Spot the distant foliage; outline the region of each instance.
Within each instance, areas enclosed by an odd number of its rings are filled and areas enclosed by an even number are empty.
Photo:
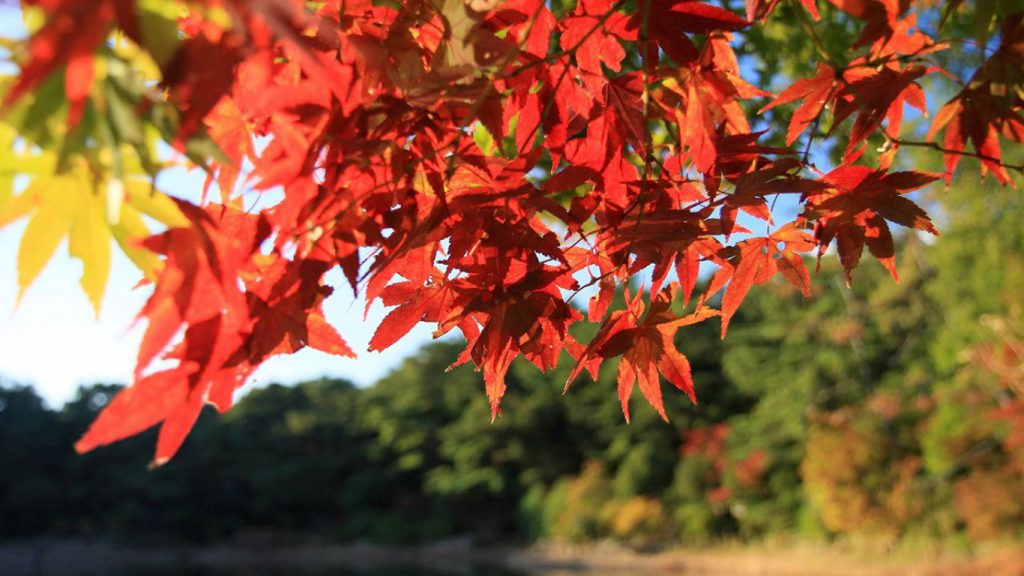
[[[893,420],[902,411],[897,399],[894,404],[895,412],[887,412],[877,401],[831,413],[824,421],[816,423],[811,428],[801,469],[806,491],[819,512],[825,527],[833,532],[897,536],[903,528],[915,521],[925,508],[931,495],[924,484],[919,482],[922,463],[912,438],[900,438],[908,429],[907,425]]]

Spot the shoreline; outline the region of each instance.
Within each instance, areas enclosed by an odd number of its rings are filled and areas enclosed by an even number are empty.
[[[911,558],[904,554],[869,554],[846,551],[833,546],[801,544],[780,547],[723,545],[640,554],[612,544],[599,543],[576,546],[546,544],[518,547],[472,546],[467,538],[422,545],[400,546],[363,543],[345,544],[302,544],[288,545],[232,544],[135,547],[100,541],[43,538],[34,540],[0,543],[0,573],[9,576],[89,576],[137,570],[213,570],[248,574],[255,570],[318,574],[340,569],[360,571],[401,567],[435,569],[457,573],[472,573],[476,569],[502,569],[518,572],[550,575],[598,572],[603,576],[634,574],[698,574],[702,576],[807,576],[825,574],[832,576],[893,576],[911,574],[918,576],[1007,576],[1024,574],[1024,551],[1007,545],[970,556],[940,553]]]

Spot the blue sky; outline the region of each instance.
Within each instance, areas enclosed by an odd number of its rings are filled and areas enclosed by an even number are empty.
[[[141,276],[130,262],[117,251],[101,313],[98,320],[79,285],[81,264],[67,256],[66,242],[17,306],[17,252],[25,221],[0,229],[0,379],[33,385],[53,407],[72,398],[78,385],[99,382],[129,383],[144,324],[135,325],[134,318],[149,294],[149,289],[133,289]],[[325,302],[325,314],[359,355],[357,360],[336,357],[311,350],[270,360],[253,376],[247,388],[273,382],[290,383],[325,376],[347,378],[361,385],[371,384],[430,340],[430,326],[422,325],[384,353],[365,352],[373,331],[386,312],[379,304],[371,309],[368,319],[363,321],[363,302],[355,300],[339,274],[330,274],[327,281],[338,290]],[[201,171],[176,170],[161,176],[160,187],[166,192],[182,198],[197,198],[203,179]],[[0,36],[20,35],[21,23],[18,9],[0,3]]]

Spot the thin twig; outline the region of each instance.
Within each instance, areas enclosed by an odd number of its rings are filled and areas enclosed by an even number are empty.
[[[964,150],[956,150],[944,147],[935,142],[904,140],[890,137],[886,134],[893,143],[900,146],[927,148],[945,153],[974,158],[985,161],[994,163],[1005,169],[1015,171],[1024,174],[1024,164],[1009,164],[1002,161],[1002,159],[976,152],[972,152]]]

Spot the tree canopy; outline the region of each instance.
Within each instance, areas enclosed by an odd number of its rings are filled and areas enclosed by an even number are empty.
[[[0,163],[0,226],[27,218],[18,261],[18,286],[26,290],[64,239],[84,265],[82,287],[97,308],[105,288],[114,243],[137,264],[153,292],[138,316],[146,322],[132,386],[115,396],[76,447],[84,452],[160,424],[155,462],[173,457],[206,403],[226,412],[236,391],[265,359],[308,346],[341,356],[356,354],[322,313],[325,273],[339,266],[352,291],[390,307],[369,348],[386,349],[420,322],[434,324],[437,337],[457,330],[468,342],[455,364],[472,363],[482,372],[492,418],[498,414],[510,366],[521,355],[544,371],[555,369],[563,350],[575,359],[566,387],[586,370],[595,380],[604,361],[617,358],[617,390],[625,417],[634,386],[663,419],[662,378],[695,399],[691,363],[677,347],[677,333],[717,316],[723,336],[752,288],[779,275],[807,296],[812,284],[805,255],[821,257],[834,245],[849,283],[865,249],[897,278],[893,225],[937,235],[936,224],[910,195],[944,176],[948,185],[965,156],[999,184],[1008,185],[1024,165],[1004,156],[1003,147],[1024,141],[1024,11],[1019,1],[979,2],[915,0],[748,0],[743,13],[724,3],[679,0],[410,0],[402,2],[367,0],[22,0],[29,38],[3,44],[18,72],[4,79],[0,140],[13,151]],[[209,174],[199,203],[161,193],[159,175],[173,161],[159,150],[162,141]],[[911,148],[926,148],[944,156],[945,174],[901,169]],[[587,340],[572,328],[583,321],[597,324]],[[253,195],[281,191],[276,202],[252,202]]]

